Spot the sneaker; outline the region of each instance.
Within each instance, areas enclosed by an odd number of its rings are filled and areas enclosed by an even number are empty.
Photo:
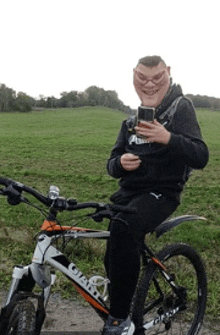
[[[129,316],[127,319],[118,319],[114,318],[109,315],[103,330],[102,335],[131,335],[134,333],[135,327]]]

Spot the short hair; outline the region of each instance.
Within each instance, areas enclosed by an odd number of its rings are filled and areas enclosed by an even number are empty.
[[[137,65],[141,64],[147,67],[152,67],[157,66],[160,62],[164,63],[165,67],[166,65],[165,61],[159,56],[155,55],[153,56],[147,56],[140,59],[139,60]]]

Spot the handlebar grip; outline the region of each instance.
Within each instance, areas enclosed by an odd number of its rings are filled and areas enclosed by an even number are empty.
[[[0,184],[6,186],[7,186],[13,181],[11,180],[6,178],[0,177]]]

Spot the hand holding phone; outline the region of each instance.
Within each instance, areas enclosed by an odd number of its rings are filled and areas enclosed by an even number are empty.
[[[139,136],[146,139],[147,140],[152,143],[154,142],[157,143],[165,144],[165,145],[169,143],[171,137],[171,133],[161,124],[155,119],[153,120],[155,121],[146,123],[144,121],[140,122],[140,126],[136,126],[135,129],[137,133],[137,136]]]

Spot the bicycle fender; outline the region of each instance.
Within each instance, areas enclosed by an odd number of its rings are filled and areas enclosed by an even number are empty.
[[[195,215],[183,215],[165,221],[160,224],[154,231],[156,234],[156,238],[158,238],[181,223],[184,222],[194,220],[206,220],[206,218],[204,217],[199,216]]]

